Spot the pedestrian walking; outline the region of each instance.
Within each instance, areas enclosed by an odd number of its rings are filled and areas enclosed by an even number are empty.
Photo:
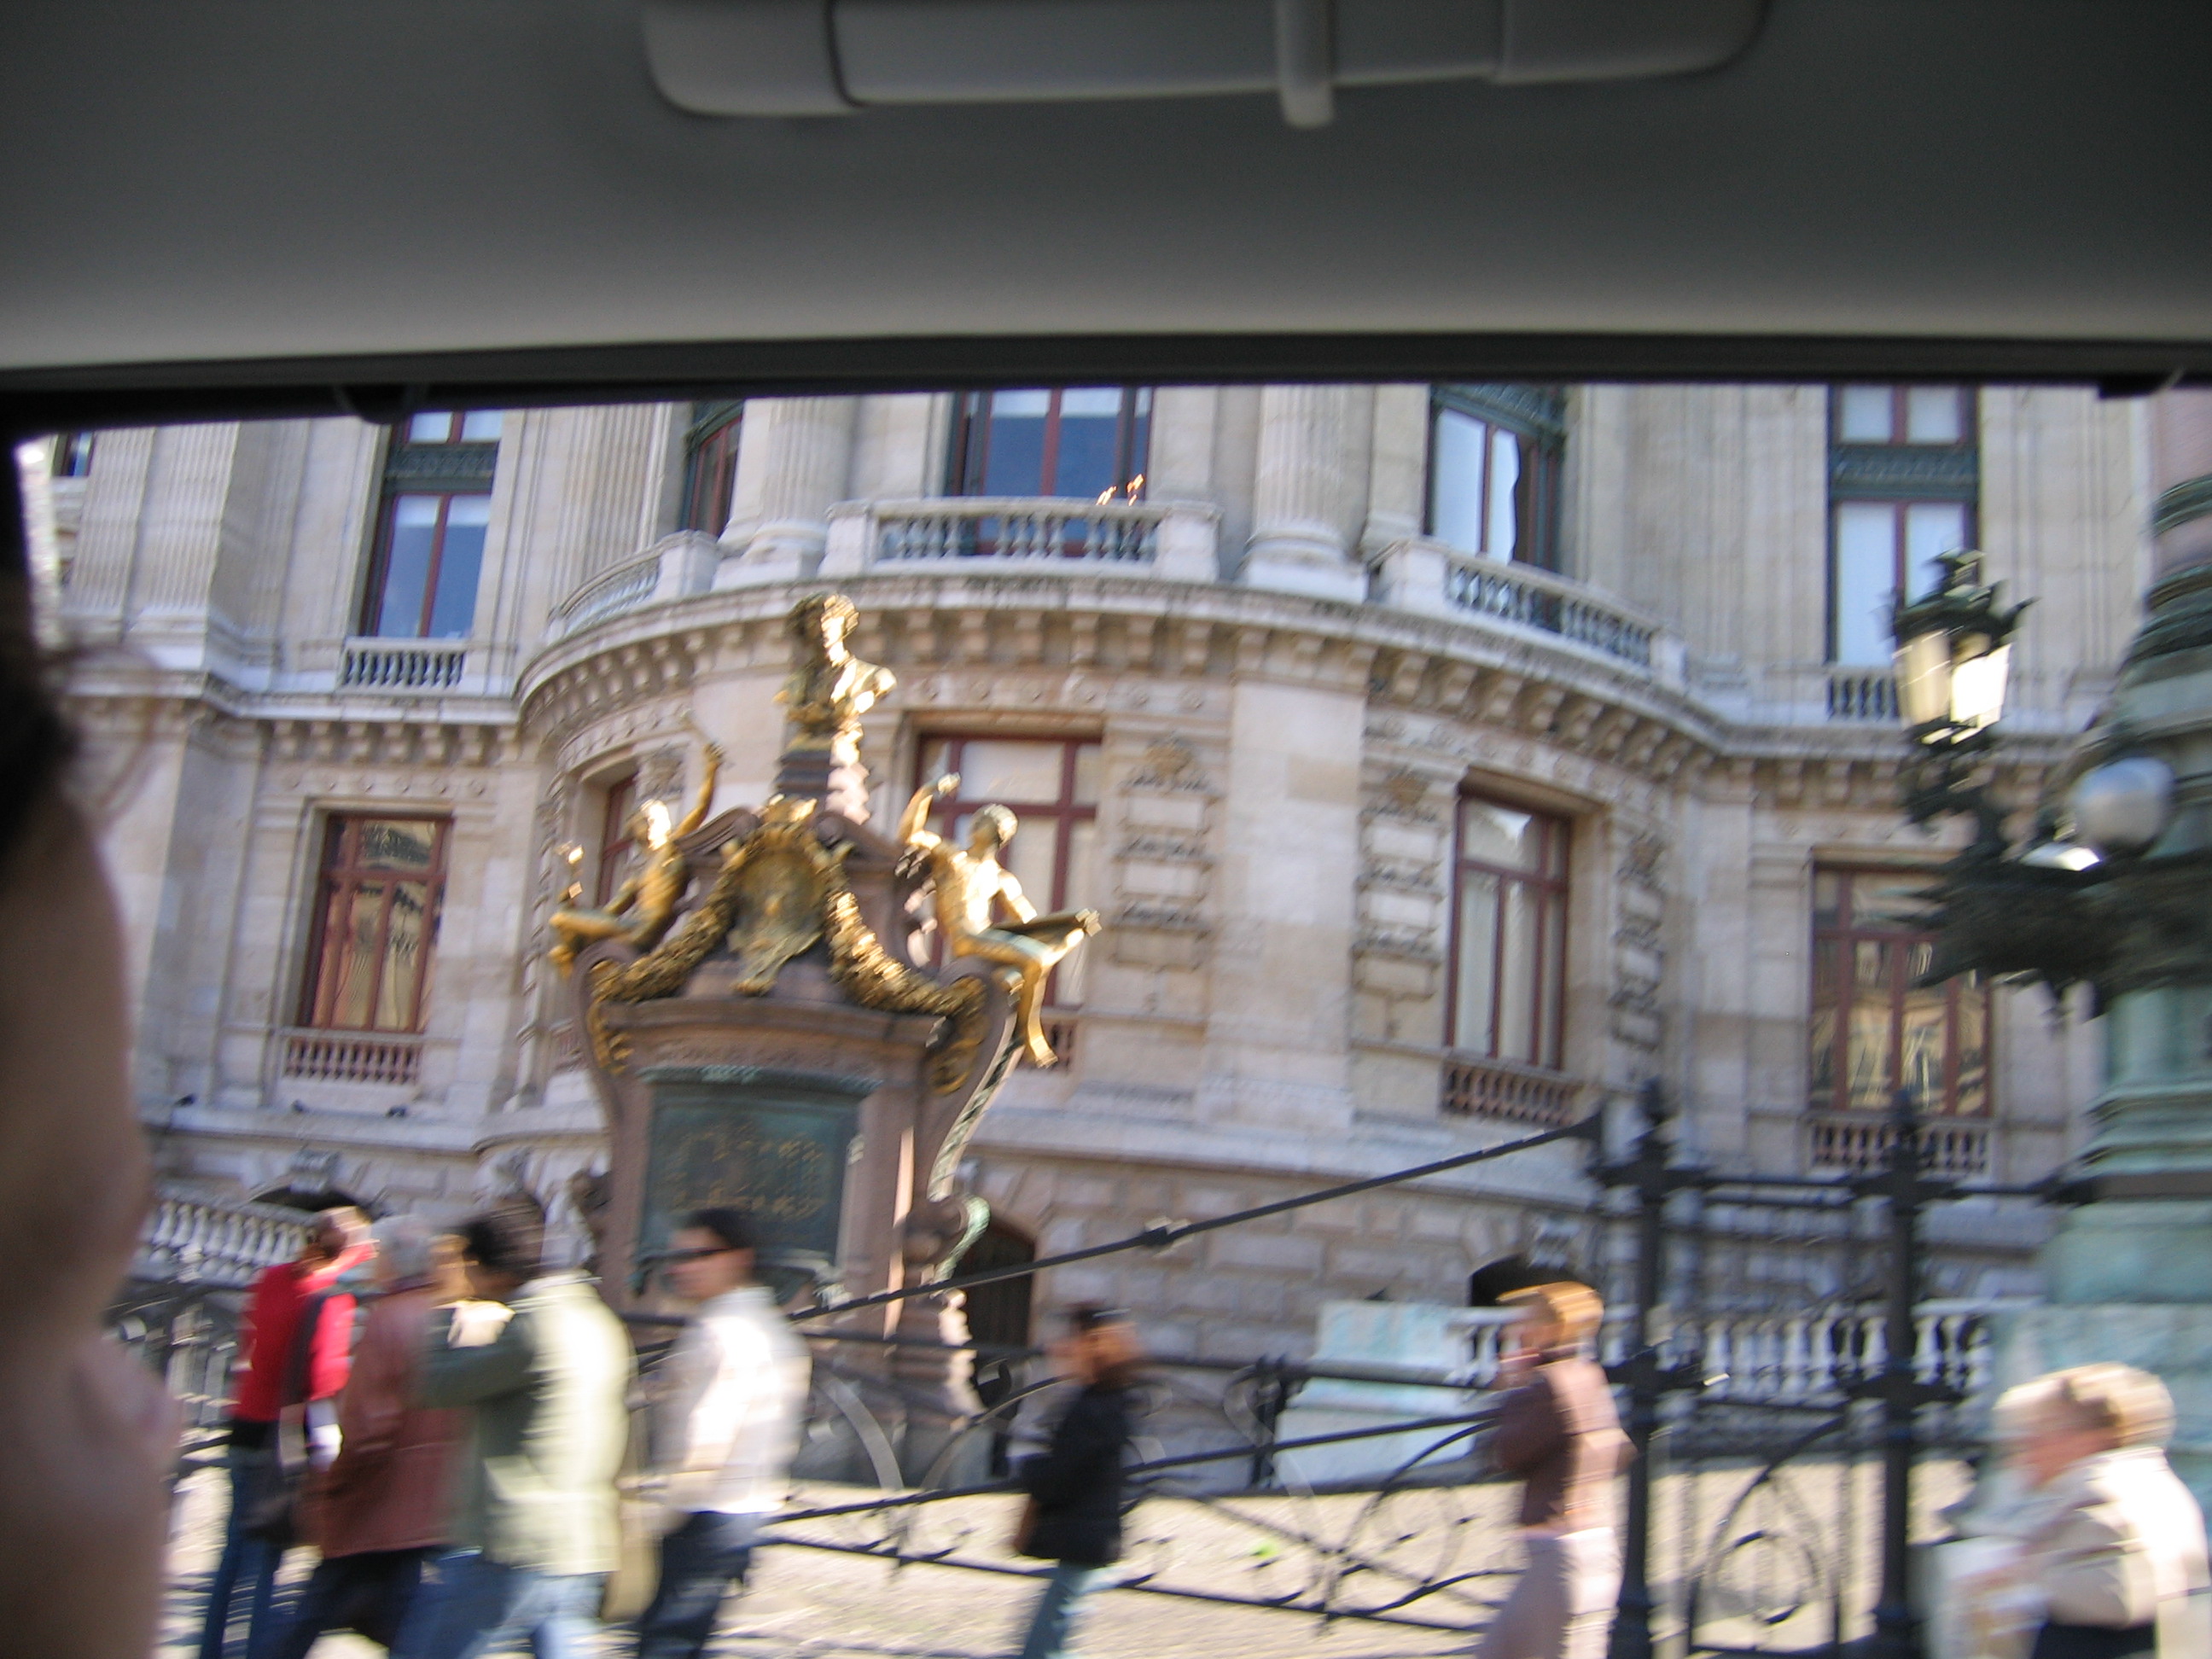
[[[1500,1301],[1522,1311],[1514,1330],[1516,1343],[1494,1385],[1507,1391],[1489,1442],[1491,1458],[1500,1470],[1523,1481],[1518,1519],[1527,1560],[1522,1575],[1484,1632],[1480,1659],[1602,1659],[1622,1575],[1615,1532],[1613,1482],[1631,1455],[1604,1374],[1592,1356],[1604,1309],[1596,1293],[1581,1284],[1564,1282],[1508,1292]]]
[[[289,1407],[302,1407],[306,1439],[318,1464],[328,1464],[340,1443],[334,1401],[347,1382],[356,1299],[339,1282],[372,1254],[367,1219],[357,1208],[341,1206],[322,1211],[311,1220],[307,1243],[295,1261],[268,1268],[257,1280],[245,1309],[240,1347],[245,1360],[229,1415],[228,1459],[231,1499],[223,1548],[210,1585],[199,1649],[200,1659],[224,1659],[239,1602],[245,1602],[246,1653],[260,1659],[278,1627],[271,1610],[275,1578],[289,1537],[284,1500],[287,1472],[277,1444],[279,1419]]]
[[[1069,1311],[1069,1334],[1054,1351],[1061,1371],[1076,1389],[1052,1431],[1046,1449],[1020,1462],[1016,1479],[1029,1498],[1014,1545],[1019,1553],[1055,1563],[1036,1603],[1022,1646],[1019,1659],[1060,1659],[1070,1648],[1077,1614],[1105,1568],[1120,1558],[1124,1463],[1133,1430],[1133,1393],[1143,1358],[1135,1329],[1125,1311],[1085,1304]]]
[[[447,1541],[451,1478],[463,1425],[459,1413],[415,1403],[428,1328],[440,1293],[434,1280],[434,1230],[420,1218],[402,1215],[379,1223],[374,1231],[378,1293],[368,1306],[337,1413],[341,1443],[331,1466],[312,1483],[303,1507],[303,1532],[322,1554],[275,1650],[276,1659],[305,1659],[324,1631],[347,1627],[389,1648],[416,1594],[424,1562]]]
[[[443,1307],[428,1319],[416,1403],[466,1411],[470,1441],[456,1470],[449,1540],[455,1548],[434,1562],[434,1579],[419,1593],[394,1650],[398,1659],[470,1659],[526,1645],[541,1659],[584,1659],[602,1585],[617,1560],[616,1474],[628,1439],[625,1396],[633,1372],[632,1349],[623,1328],[589,1282],[575,1273],[541,1272],[542,1219],[514,1206],[472,1218],[459,1231],[461,1265],[474,1297],[509,1305],[512,1316],[488,1342],[453,1346],[453,1311]]]
[[[2194,1498],[2169,1467],[2163,1449],[2174,1425],[2172,1397],[2157,1376],[2109,1362],[2053,1372],[2008,1392],[1998,1401],[1995,1420],[2020,1492],[1990,1520],[1992,1531],[2012,1542],[2009,1559],[1971,1577],[1959,1592],[1974,1605],[1974,1639],[1984,1651],[2024,1653],[2031,1659],[2122,1659],[2139,1654],[2161,1659],[2212,1659],[2212,1586],[2203,1516]]]
[[[720,1206],[696,1212],[673,1235],[663,1273],[673,1291],[696,1307],[662,1367],[653,1427],[651,1476],[641,1490],[655,1504],[660,1528],[658,1587],[638,1625],[637,1659],[697,1659],[710,1641],[726,1588],[744,1581],[762,1519],[782,1504],[809,1385],[810,1358],[768,1291],[753,1279],[756,1236],[749,1219],[738,1210]]]

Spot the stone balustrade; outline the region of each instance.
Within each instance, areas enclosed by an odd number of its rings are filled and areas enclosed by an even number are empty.
[[[448,640],[360,638],[345,642],[339,677],[339,689],[393,695],[413,695],[451,690],[460,686],[466,671],[468,653],[465,645]]]
[[[1557,1127],[1575,1121],[1583,1085],[1576,1079],[1506,1061],[1455,1056],[1445,1060],[1438,1107],[1446,1115],[1480,1117]]]
[[[1810,1115],[1805,1121],[1807,1165],[1814,1171],[1865,1171],[1884,1164],[1896,1134],[1885,1115],[1871,1114],[1862,1115],[1838,1114]],[[1929,1173],[1940,1176],[1979,1176],[1988,1172],[1990,1127],[1985,1120],[1930,1117],[1921,1120],[1920,1141]]]
[[[1387,547],[1374,565],[1373,598],[1394,607],[1467,621],[1501,624],[1571,642],[1677,687],[1683,684],[1683,645],[1653,620],[1586,586],[1530,566],[1465,555],[1428,538],[1411,538]]]
[[[220,1286],[246,1286],[264,1268],[296,1257],[306,1241],[307,1216],[273,1206],[225,1203],[167,1190],[159,1194],[141,1239],[133,1276],[142,1279],[187,1281]]]
[[[392,1035],[341,1030],[295,1030],[282,1032],[278,1073],[282,1079],[322,1082],[412,1087],[419,1082],[423,1037],[410,1034]]]
[[[644,552],[593,575],[556,606],[548,628],[549,641],[556,641],[621,614],[707,592],[712,586],[725,550],[716,539],[696,532],[683,532],[662,538]]]
[[[1000,568],[1079,568],[1087,574],[1114,571],[1173,580],[1210,581],[1218,578],[1216,509],[1200,504],[988,497],[950,497],[844,503],[832,509],[820,574],[831,580],[883,568],[903,570],[973,562]]]

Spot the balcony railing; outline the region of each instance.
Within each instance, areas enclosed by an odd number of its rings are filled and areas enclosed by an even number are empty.
[[[1573,1121],[1583,1086],[1579,1080],[1549,1072],[1488,1059],[1452,1058],[1444,1062],[1438,1109],[1446,1115],[1486,1118],[1547,1127],[1560,1127]]]
[[[281,1032],[280,1077],[314,1082],[412,1087],[419,1082],[423,1038],[418,1035],[387,1035],[347,1031],[295,1030]]]
[[[1394,606],[1462,618],[1474,617],[1556,636],[1638,668],[1656,672],[1680,684],[1681,647],[1652,621],[1573,581],[1523,565],[1463,555],[1423,538],[1395,544],[1384,550],[1375,568],[1376,598]]]
[[[1894,1142],[1896,1132],[1886,1118],[1871,1115],[1863,1117],[1838,1115],[1807,1118],[1807,1163],[1816,1170],[1865,1171],[1881,1166]],[[1948,1177],[1985,1174],[1989,1166],[1990,1128],[1986,1122],[1960,1119],[1924,1118],[1920,1122],[1920,1143],[1929,1173]]]
[[[1894,676],[1888,668],[1839,668],[1830,669],[1827,679],[1826,711],[1830,720],[1895,723],[1899,717]]]
[[[1201,580],[1215,578],[1215,513],[1211,507],[1187,504],[1025,498],[957,497],[953,498],[845,503],[833,509],[821,574],[831,577],[860,574],[864,570],[964,563],[1083,568]]]
[[[589,579],[556,606],[548,631],[558,639],[648,605],[664,603],[705,592],[711,586],[724,550],[716,539],[696,532],[682,532],[662,538],[649,549]]]
[[[395,640],[368,638],[346,641],[340,678],[341,688],[400,694],[446,690],[459,686],[466,669],[466,647],[447,641]]]
[[[1566,591],[1507,564],[1487,561],[1454,559],[1444,573],[1446,600],[1458,610],[1555,634],[1643,668],[1651,666],[1651,646],[1656,629],[1637,622],[1590,596]]]

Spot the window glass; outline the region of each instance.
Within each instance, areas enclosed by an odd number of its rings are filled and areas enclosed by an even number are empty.
[[[1431,486],[1431,533],[1438,540],[1463,551],[1480,553],[1485,549],[1485,447],[1489,429],[1484,423],[1457,410],[1439,409],[1434,427]]]
[[[1842,441],[1888,443],[1894,439],[1893,387],[1886,386],[1848,386],[1842,388],[1838,399],[1838,436]]]
[[[1483,549],[1495,556],[1511,556],[1518,544],[1518,520],[1516,492],[1521,472],[1521,441],[1513,432],[1496,428],[1492,432],[1486,532]]]
[[[1013,802],[1057,802],[1061,793],[1061,772],[1066,747],[1062,743],[973,739],[965,742],[957,769],[962,776],[961,796],[964,800]]]
[[[962,426],[956,442],[951,487],[957,494],[1136,500],[1141,490],[1149,435],[1151,392],[1146,388],[1076,387],[1029,389],[967,395],[962,401]]]
[[[1905,566],[1912,599],[1917,599],[1934,591],[1940,582],[1941,567],[1936,562],[1938,555],[1962,550],[1967,543],[1966,505],[1959,501],[1911,502],[1905,507]]]
[[[1462,799],[1455,871],[1449,1043],[1462,1052],[1557,1069],[1563,1060],[1568,827],[1565,820],[1476,798]]]
[[[430,953],[442,888],[445,821],[343,817],[331,819],[326,832],[321,888],[302,999],[301,1024],[313,1028],[409,1032],[422,1030]]]
[[[435,553],[437,534],[444,497],[408,494],[393,501],[380,597],[368,631],[374,635],[412,636],[418,633]]]
[[[1553,567],[1556,561],[1552,527],[1556,517],[1556,488],[1565,430],[1562,394],[1547,387],[1498,385],[1432,387],[1425,533],[1463,554]]]
[[[1959,389],[1953,386],[1916,386],[1906,389],[1906,441],[1911,443],[1954,445],[1963,441],[1962,399]]]
[[[1881,666],[1892,662],[1893,647],[1890,629],[1890,608],[1897,589],[1896,506],[1889,502],[1845,501],[1835,508],[1834,590],[1834,662],[1854,666]]]
[[[1983,1115],[1990,1110],[1988,1070],[1989,990],[1976,979],[1960,976],[1931,987],[1917,984],[1933,963],[1934,939],[1919,912],[1928,876],[1916,872],[1823,871],[1815,877],[1808,1104],[1820,1111],[1886,1114],[1899,1087],[1911,1090],[1920,1110],[1932,1114]]]
[[[452,431],[453,417],[449,412],[419,413],[410,419],[407,433],[407,441],[415,444],[440,444],[448,441]]]
[[[466,442],[496,441],[501,437],[505,411],[492,410],[478,410],[465,412],[461,417],[460,441]]]
[[[596,904],[605,906],[628,876],[635,854],[629,834],[629,820],[637,804],[637,778],[634,772],[611,783],[606,789],[594,886]]]
[[[448,498],[432,607],[422,634],[430,638],[466,638],[471,628],[490,507],[489,495],[456,495]]]
[[[403,494],[391,499],[385,550],[365,632],[382,637],[465,638],[471,631],[492,499],[488,494],[460,495]]]
[[[991,394],[987,458],[981,495],[1030,496],[1042,495],[1046,439],[1052,394],[1048,391],[1025,391]]]

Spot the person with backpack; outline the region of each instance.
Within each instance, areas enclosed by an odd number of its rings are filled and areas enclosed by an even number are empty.
[[[279,1423],[289,1407],[300,1408],[310,1460],[326,1467],[340,1443],[334,1401],[348,1380],[356,1299],[339,1282],[373,1255],[367,1218],[357,1208],[338,1206],[314,1215],[301,1255],[264,1271],[246,1305],[240,1349],[244,1359],[229,1416],[228,1460],[231,1498],[223,1548],[209,1587],[198,1659],[225,1659],[238,1601],[245,1601],[247,1655],[260,1659],[276,1626],[271,1611],[275,1578],[291,1534],[290,1498],[298,1468],[288,1468],[278,1442]]]

